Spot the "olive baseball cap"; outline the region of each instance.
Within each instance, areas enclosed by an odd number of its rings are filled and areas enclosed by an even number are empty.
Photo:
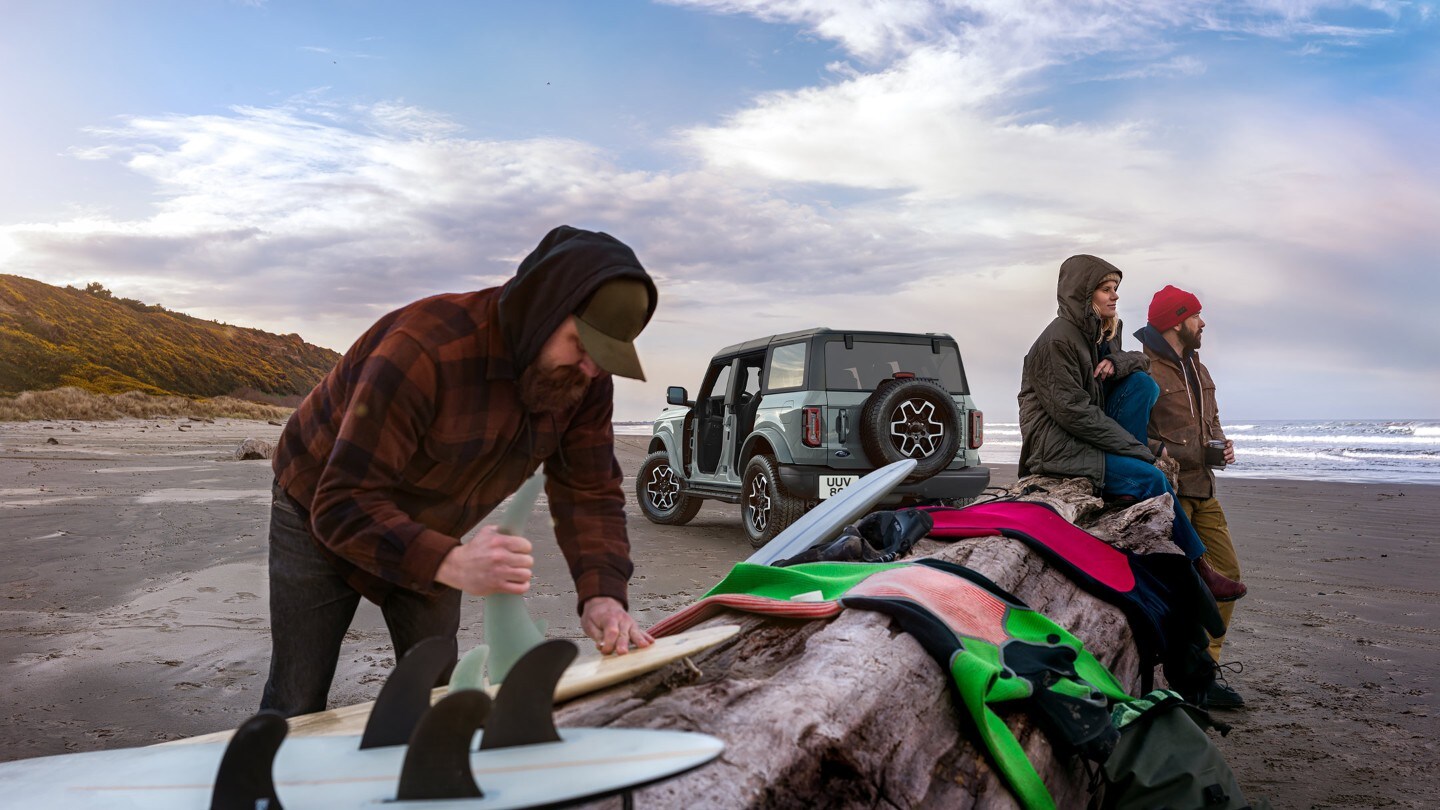
[[[624,278],[609,281],[602,285],[576,313],[576,323],[581,341],[586,351],[599,366],[611,374],[644,381],[645,377],[633,342],[647,324],[650,308],[650,295],[648,286],[640,280]]]

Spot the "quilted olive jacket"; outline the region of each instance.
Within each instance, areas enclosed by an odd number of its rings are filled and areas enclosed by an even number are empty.
[[[1088,477],[1097,489],[1103,488],[1106,452],[1154,462],[1152,452],[1104,412],[1104,385],[1093,374],[1103,355],[1098,341],[1102,324],[1090,305],[1091,296],[1106,274],[1121,272],[1111,264],[1094,256],[1076,255],[1062,263],[1057,290],[1058,315],[1034,342],[1025,358],[1019,397],[1019,413],[1022,444],[1019,462],[1019,475],[1041,474],[1062,477]],[[1149,360],[1142,353],[1120,351],[1122,330],[1117,330],[1104,355],[1114,363],[1117,379],[1149,368]]]

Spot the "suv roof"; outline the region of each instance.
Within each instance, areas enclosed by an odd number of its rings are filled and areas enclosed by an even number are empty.
[[[815,327],[761,338],[725,347],[714,353],[714,357],[719,358],[727,355],[748,353],[763,349],[774,343],[788,343],[807,339],[823,335],[851,335],[855,336],[906,339],[905,342],[910,342],[917,338],[930,338],[954,342],[954,338],[948,334],[931,332],[923,333],[859,330],[836,330],[826,327]]]

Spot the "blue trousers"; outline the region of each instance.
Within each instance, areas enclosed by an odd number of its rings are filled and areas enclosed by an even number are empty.
[[[1205,547],[1177,500],[1167,478],[1155,465],[1132,457],[1106,453],[1104,491],[1110,496],[1130,496],[1143,501],[1163,493],[1171,495],[1175,513],[1173,540],[1189,559],[1196,559],[1205,553]],[[1151,410],[1158,399],[1159,386],[1148,373],[1135,372],[1108,387],[1105,412],[1144,445],[1148,440],[1148,423]]]

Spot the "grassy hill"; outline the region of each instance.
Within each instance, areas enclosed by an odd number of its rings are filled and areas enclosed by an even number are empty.
[[[340,358],[336,352],[305,343],[298,335],[280,335],[203,320],[130,299],[117,298],[97,283],[83,290],[57,287],[19,276],[0,274],[0,396],[68,387],[106,395],[135,391],[153,395],[205,398],[229,395],[295,405]]]

